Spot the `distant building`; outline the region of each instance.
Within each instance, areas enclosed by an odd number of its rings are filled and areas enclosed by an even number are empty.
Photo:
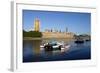
[[[68,32],[68,28],[66,26],[65,31],[60,30],[62,29],[56,30],[58,29],[51,29],[53,28],[49,29],[45,29],[44,33],[42,30],[42,38],[74,38],[74,33]],[[36,18],[34,21],[34,31],[40,31],[40,20]]]
[[[67,33],[65,32],[62,33],[61,31],[61,33],[57,32],[42,32],[42,36],[43,34],[42,38],[61,38],[65,39],[70,38],[74,38],[74,33],[68,32]]]
[[[40,23],[39,19],[36,18],[34,22],[34,31],[40,31]]]

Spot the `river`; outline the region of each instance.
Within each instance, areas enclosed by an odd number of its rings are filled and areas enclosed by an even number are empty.
[[[32,62],[36,62],[51,61],[60,61],[75,60],[82,60],[91,59],[91,42],[90,41],[86,41],[82,44],[78,44],[74,43],[74,40],[59,39],[58,41],[58,39],[55,41],[61,42],[65,42],[63,43],[70,44],[71,45],[69,49],[64,51],[60,50],[50,51],[48,52],[44,50],[41,50],[40,45],[47,42],[52,41],[51,39],[46,39],[48,40],[23,40],[23,62],[25,63]]]

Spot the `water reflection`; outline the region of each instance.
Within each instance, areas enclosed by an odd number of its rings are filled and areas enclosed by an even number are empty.
[[[40,50],[41,40],[36,40],[32,41],[33,46],[32,44],[33,49],[32,49],[35,54],[40,54]]]
[[[85,59],[90,59],[91,57],[91,51],[90,53],[91,49],[90,50],[91,46],[91,43],[90,42],[86,42],[83,44],[76,44],[75,45],[74,40],[64,40],[66,39],[61,40],[63,39],[59,40],[58,39],[54,41],[63,42],[67,44],[69,44],[72,46],[70,48],[58,50],[46,51],[45,52],[44,48],[40,48],[40,44],[41,45],[48,42],[53,41],[51,40],[24,40],[23,43],[23,62],[32,62],[47,61],[55,61],[58,60],[56,61],[61,60],[70,60]]]

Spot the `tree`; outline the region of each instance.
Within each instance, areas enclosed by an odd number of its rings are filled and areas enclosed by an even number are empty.
[[[42,37],[42,33],[37,31],[31,31],[27,32],[23,30],[23,37]]]

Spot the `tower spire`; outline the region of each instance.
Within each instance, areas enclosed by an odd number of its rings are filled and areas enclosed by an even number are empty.
[[[37,17],[34,21],[34,31],[40,31],[40,22],[38,18]]]

